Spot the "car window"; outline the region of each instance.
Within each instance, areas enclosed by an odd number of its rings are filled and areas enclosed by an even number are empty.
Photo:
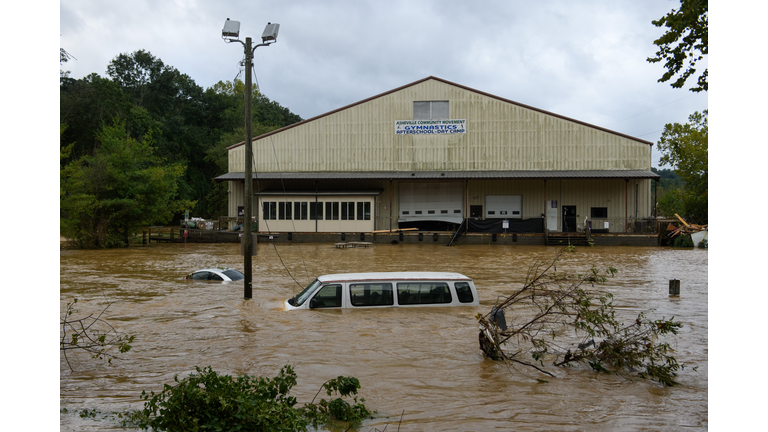
[[[225,275],[231,279],[232,281],[236,281],[244,279],[244,275],[240,272],[237,270],[231,269],[221,272]]]
[[[456,291],[459,302],[464,303],[472,303],[474,300],[472,292],[470,287],[467,282],[456,282],[455,287]]]
[[[417,283],[397,283],[398,299],[399,305],[424,304],[431,304],[452,303],[451,295],[447,284],[443,282],[421,282]]]
[[[211,272],[210,275],[209,280],[216,281],[223,281],[224,279],[219,275],[215,273]]]
[[[191,279],[196,280],[208,280],[209,276],[209,272],[205,271],[199,271],[197,272],[196,272],[191,275]]]
[[[315,308],[324,308],[341,307],[342,293],[342,286],[338,284],[333,284],[331,285],[327,285],[322,287],[313,298],[313,302],[316,300]]]
[[[349,288],[351,303],[354,306],[390,306],[394,304],[393,297],[393,289],[391,283],[363,283],[359,284],[351,284]]]

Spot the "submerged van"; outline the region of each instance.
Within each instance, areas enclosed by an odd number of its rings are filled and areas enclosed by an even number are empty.
[[[441,306],[478,306],[479,302],[476,288],[471,278],[458,273],[436,272],[381,272],[377,273],[355,273],[321,275],[311,283],[300,293],[284,302],[287,310],[304,309],[339,308],[406,307]]]

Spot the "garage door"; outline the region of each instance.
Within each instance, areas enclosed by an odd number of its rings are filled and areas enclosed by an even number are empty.
[[[424,221],[441,221],[455,223],[461,223],[463,219],[463,182],[420,182],[418,183],[401,183],[399,190],[399,222]]]
[[[496,218],[513,219],[522,218],[522,195],[486,195],[486,218]]]

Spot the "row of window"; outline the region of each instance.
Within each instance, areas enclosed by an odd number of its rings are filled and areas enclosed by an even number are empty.
[[[409,215],[411,211],[407,210],[404,210],[400,212],[403,215]],[[419,215],[424,214],[422,210],[416,210],[415,209],[414,214]],[[436,210],[428,210],[427,209],[426,214],[436,214]],[[447,210],[440,210],[440,214],[447,214],[450,212]],[[454,215],[455,214],[461,214],[461,210],[453,210]]]
[[[304,201],[298,202],[264,202],[263,203],[263,220],[371,220],[371,202],[308,202]]]
[[[397,283],[398,305],[418,305],[452,303],[451,291],[445,282],[425,282],[423,283]],[[349,285],[350,302],[354,306],[394,306],[393,287],[391,283],[364,283]],[[321,288],[315,296],[317,308],[342,307],[342,284],[331,284]],[[470,286],[465,282],[455,282],[455,290],[460,303],[472,303],[474,299]]]

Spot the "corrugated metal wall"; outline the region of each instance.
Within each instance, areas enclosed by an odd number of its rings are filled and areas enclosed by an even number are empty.
[[[262,139],[254,141],[254,170],[258,172],[412,171],[521,170],[571,170],[650,169],[650,148],[648,144],[516,105],[436,80],[428,80]],[[467,133],[451,135],[395,135],[394,121],[412,119],[413,101],[449,100],[451,119],[467,119]],[[244,145],[230,150],[230,172],[244,172]]]

